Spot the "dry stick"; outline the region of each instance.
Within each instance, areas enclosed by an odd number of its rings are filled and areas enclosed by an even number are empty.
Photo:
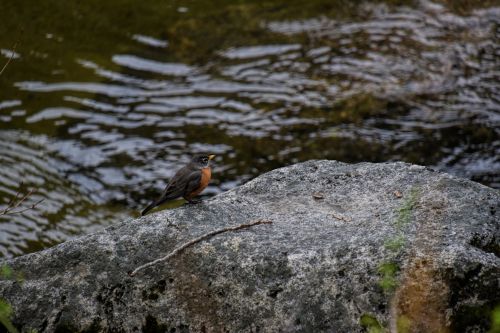
[[[16,201],[17,199],[18,201],[14,204],[10,209],[9,207],[9,211],[18,207],[29,197],[33,194],[34,190],[35,189],[31,189],[20,199],[18,200],[17,198],[17,194],[16,197]]]
[[[7,207],[10,207],[13,203],[17,201],[19,196],[21,192],[21,189],[23,185],[23,184],[22,180],[18,187],[18,191],[16,193],[15,197],[12,197],[10,201],[8,202]]]
[[[8,215],[10,211],[16,208],[30,196],[31,196],[34,190],[33,189],[28,192],[23,196],[20,199],[19,196],[21,194],[21,190],[22,182],[19,188],[19,189],[14,198],[10,200],[7,206],[0,215]]]
[[[41,199],[33,204],[29,207],[22,209],[18,211],[15,211],[11,212],[10,209],[6,211],[4,209],[4,212],[0,213],[0,215],[10,215],[19,214],[32,209],[35,209],[37,205],[44,201],[44,198]]]
[[[22,181],[19,186],[19,188],[15,196],[11,198],[11,199],[7,205],[3,210],[4,211],[0,211],[0,216],[3,215],[10,215],[19,214],[24,212],[28,210],[36,208],[36,206],[40,204],[44,199],[40,199],[40,200],[34,203],[29,207],[16,211],[11,211],[17,208],[36,191],[33,189],[29,190],[26,194],[22,195],[21,194],[21,190],[23,183]]]
[[[220,229],[204,234],[199,237],[192,240],[178,247],[171,252],[167,255],[163,257],[147,263],[138,267],[134,271],[127,273],[132,277],[137,274],[137,272],[141,270],[159,263],[167,260],[171,258],[186,248],[193,245],[206,239],[225,232],[234,231],[250,227],[261,224],[271,224],[273,221],[265,220],[258,220],[253,222],[232,227],[228,227]]]
[[[13,47],[13,50],[11,51],[11,55],[10,57],[3,67],[0,71],[0,75],[2,75],[2,74],[9,64],[13,58],[15,54],[15,51],[17,46],[17,42],[16,42]]]
[[[8,211],[12,209],[13,206],[18,199],[20,194],[21,194],[21,190],[23,185],[23,182],[21,181],[18,187],[18,191],[16,193],[15,197],[12,197],[9,201],[6,207],[0,215],[4,215],[7,214]]]
[[[21,194],[21,190],[23,183],[21,182],[15,196],[12,197],[7,204],[7,205],[4,210],[0,213],[0,215],[7,215],[9,211],[13,209],[17,202],[20,194]]]

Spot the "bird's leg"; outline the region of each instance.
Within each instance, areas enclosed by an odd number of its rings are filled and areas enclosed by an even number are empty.
[[[187,203],[190,204],[198,204],[202,202],[202,200],[200,199],[197,200],[189,199]]]

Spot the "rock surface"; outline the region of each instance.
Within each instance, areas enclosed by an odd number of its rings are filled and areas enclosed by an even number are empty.
[[[350,165],[333,161],[312,161],[269,172],[242,186],[199,204],[161,212],[109,227],[98,233],[78,238],[47,250],[5,261],[13,270],[24,273],[24,281],[0,280],[0,296],[10,302],[14,310],[13,323],[24,331],[35,329],[40,332],[361,332],[379,327],[393,331],[407,327],[407,332],[435,332],[488,331],[491,310],[500,302],[500,192],[473,182],[430,170],[423,167],[400,163]],[[222,234],[188,248],[168,261],[141,271],[133,278],[126,274],[136,267],[165,255],[181,244],[202,234],[224,227],[251,222],[258,219],[272,220],[273,224]]]

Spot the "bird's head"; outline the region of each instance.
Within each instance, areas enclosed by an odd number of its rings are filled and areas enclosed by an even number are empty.
[[[200,168],[205,168],[209,167],[210,161],[211,160],[215,157],[215,155],[199,154],[201,155],[196,155],[192,158],[191,163]]]

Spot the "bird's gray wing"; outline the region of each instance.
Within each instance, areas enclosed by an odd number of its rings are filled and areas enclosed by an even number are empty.
[[[164,201],[168,200],[172,200],[180,197],[184,195],[184,191],[186,186],[190,179],[193,172],[193,170],[186,168],[182,168],[174,175],[162,194],[160,200]]]
[[[192,172],[189,176],[184,193],[183,194],[184,197],[189,195],[194,191],[199,188],[202,176],[202,172],[199,170],[195,171],[197,172]]]

